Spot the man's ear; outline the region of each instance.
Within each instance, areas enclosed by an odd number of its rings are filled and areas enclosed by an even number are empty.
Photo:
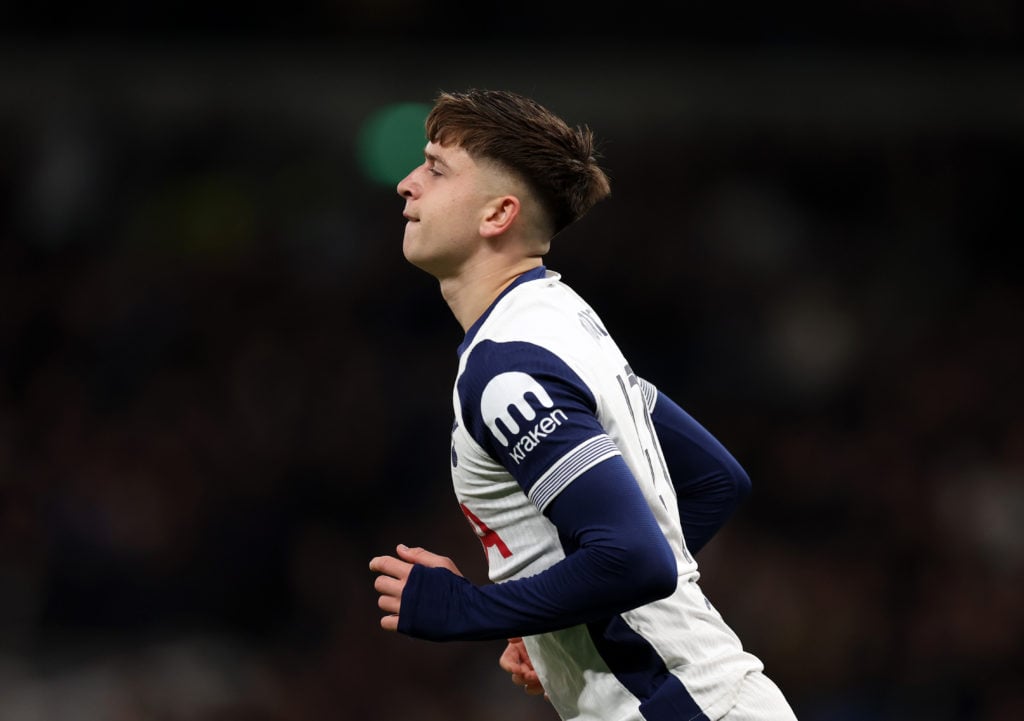
[[[485,212],[480,224],[479,232],[482,237],[495,237],[506,232],[519,214],[521,207],[520,199],[513,195],[505,195],[494,198],[485,208]]]

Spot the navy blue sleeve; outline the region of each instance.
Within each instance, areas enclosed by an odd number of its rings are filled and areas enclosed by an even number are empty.
[[[497,342],[485,340],[475,346],[457,383],[458,393],[467,430],[486,452],[505,467],[527,494],[551,466],[588,440],[606,433],[595,415],[596,401],[586,384],[563,360],[545,348],[526,342]]]
[[[720,442],[684,410],[659,390],[651,415],[677,495],[684,536],[689,550],[695,554],[709,541],[733,513],[738,505],[750,493],[751,483],[749,477],[740,464]]]
[[[536,576],[479,587],[445,569],[414,566],[403,593],[398,630],[411,636],[436,641],[467,640],[492,640],[548,632],[604,618],[667,596],[674,591],[677,581],[676,559],[623,458],[615,455],[587,471],[566,487],[548,506],[547,515],[557,527],[568,556]]]

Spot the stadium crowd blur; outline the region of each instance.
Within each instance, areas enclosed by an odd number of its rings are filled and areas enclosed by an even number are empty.
[[[402,205],[391,187],[367,180],[354,145],[358,118],[384,102],[429,102],[436,90],[486,84],[524,91],[599,134],[614,196],[556,242],[548,264],[590,298],[641,374],[658,383],[728,444],[753,478],[753,495],[700,557],[705,590],[788,694],[803,721],[1024,719],[1024,352],[1020,201],[1014,190],[1024,155],[1019,13],[1009,4],[946,3],[920,46],[899,52],[900,29],[923,27],[916,3],[868,4],[856,23],[830,23],[831,52],[813,48],[816,26],[740,26],[706,40],[693,27],[590,67],[603,50],[544,45],[525,64],[446,44],[441,61],[410,45],[332,55],[331,23],[304,46],[134,44],[15,34],[0,53],[0,505],[0,721],[554,720],[551,708],[516,691],[496,664],[503,644],[428,644],[381,632],[367,561],[399,541],[449,554],[477,582],[486,579],[482,553],[452,499],[446,461],[457,330],[432,281],[401,259]],[[860,47],[844,42],[873,28]]]

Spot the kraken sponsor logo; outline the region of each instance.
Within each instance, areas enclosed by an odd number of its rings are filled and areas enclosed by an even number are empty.
[[[561,409],[555,409],[537,419],[539,410],[554,408],[554,402],[543,386],[531,376],[522,372],[506,372],[495,376],[487,385],[481,395],[481,411],[484,422],[497,441],[509,450],[510,456],[518,464],[551,433],[567,420],[567,414]],[[524,422],[538,421],[531,427],[524,429],[511,411],[513,407]],[[511,440],[505,433],[511,434]]]
[[[517,465],[526,458],[527,454],[538,446],[541,440],[545,438],[563,423],[568,417],[562,409],[556,409],[552,412],[541,418],[539,422],[530,430],[526,432],[512,448],[509,455],[516,461]]]

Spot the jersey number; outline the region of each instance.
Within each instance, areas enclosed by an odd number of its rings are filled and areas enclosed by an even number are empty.
[[[668,481],[667,486],[675,503],[675,489],[670,480],[669,472],[658,442],[656,433],[647,404],[639,390],[639,381],[628,364],[623,369],[624,375],[617,375],[617,379],[625,401],[631,415],[638,438],[641,442],[647,462],[652,485],[657,487],[659,478]],[[631,389],[636,389],[639,394],[639,415],[642,420],[646,433],[642,432],[638,418],[631,401]],[[682,553],[687,560],[693,561],[683,539],[682,544]],[[663,506],[667,507],[665,499],[659,489],[658,497]],[[660,468],[660,475],[655,469],[655,457]],[[650,442],[644,442],[645,436]]]
[[[640,414],[646,430],[646,437],[650,439],[649,443],[643,443],[644,434],[641,432],[637,416],[634,411],[630,390],[639,386],[639,381],[631,368],[627,363],[624,367],[624,374],[616,376],[626,404],[632,418],[637,435],[641,442],[645,454],[652,483],[657,485],[658,475],[655,470],[653,455],[657,457],[661,472],[661,478],[668,478],[668,472],[667,467],[656,440],[656,433],[646,404],[641,393],[640,402]],[[674,494],[674,488],[669,484],[670,489]]]

